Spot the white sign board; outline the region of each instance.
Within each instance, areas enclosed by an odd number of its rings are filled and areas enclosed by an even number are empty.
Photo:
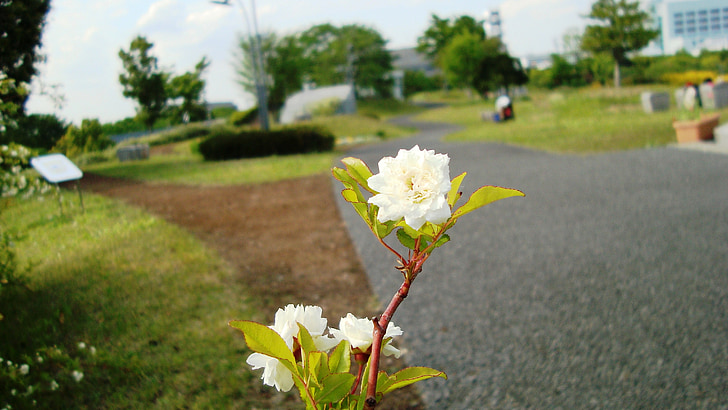
[[[81,170],[63,154],[51,154],[32,158],[30,162],[32,167],[38,171],[49,183],[57,183],[80,179],[83,175]]]

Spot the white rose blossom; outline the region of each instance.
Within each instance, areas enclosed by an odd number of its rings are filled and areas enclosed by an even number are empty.
[[[339,343],[336,339],[323,335],[327,328],[327,320],[321,316],[322,312],[321,307],[288,304],[285,308],[281,308],[276,312],[274,324],[270,328],[280,335],[287,345],[289,349],[293,350],[295,338],[299,330],[297,323],[303,325],[311,335],[317,349],[321,351],[328,351]],[[278,391],[288,392],[294,385],[292,374],[278,359],[258,353],[252,353],[246,361],[255,370],[265,368],[262,377],[265,385],[274,386]]]
[[[24,364],[20,366],[19,370],[22,376],[23,375],[27,375],[29,372],[30,368],[28,364]]]
[[[74,370],[72,373],[72,377],[77,383],[81,381],[83,379],[84,375],[83,373],[77,370]]]
[[[379,207],[378,218],[379,222],[395,221],[403,217],[407,225],[417,230],[426,222],[437,224],[445,222],[451,215],[451,210],[446,198],[451,186],[449,172],[449,157],[445,154],[437,154],[432,150],[421,150],[416,144],[411,150],[400,149],[396,157],[384,157],[378,162],[379,173],[370,177],[367,181],[370,188],[378,192],[367,201]]]
[[[366,352],[373,342],[373,335],[374,325],[371,319],[363,318],[358,318],[349,312],[346,317],[341,318],[339,325],[339,329],[330,329],[331,334],[338,340],[347,340],[350,344],[352,349],[358,350],[362,352]],[[386,330],[384,337],[385,343],[382,349],[382,354],[399,358],[401,354],[401,351],[391,345],[391,338],[404,334],[401,329],[390,322]]]

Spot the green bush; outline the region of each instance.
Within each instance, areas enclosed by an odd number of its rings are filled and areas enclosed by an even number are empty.
[[[32,148],[39,149],[46,151],[50,150],[64,135],[68,126],[64,121],[52,114],[31,114],[31,115],[20,117],[16,124],[7,127],[4,133],[0,132],[0,143],[7,144],[13,142]]]
[[[206,160],[225,160],[245,158],[262,157],[274,155],[287,155],[303,153],[331,151],[334,147],[335,137],[331,132],[322,128],[306,126],[308,127],[294,127],[271,131],[251,130],[245,131],[229,127],[216,128],[207,139],[200,143],[199,150]]]
[[[246,111],[238,111],[231,114],[228,118],[228,125],[238,126],[249,125],[253,123],[257,119],[258,115],[258,111],[257,107],[255,107]]]
[[[75,157],[84,153],[96,151],[101,151],[115,144],[111,139],[103,133],[103,129],[98,119],[83,119],[80,129],[73,125],[69,126],[65,135],[58,141],[53,150],[64,154],[69,157]]]

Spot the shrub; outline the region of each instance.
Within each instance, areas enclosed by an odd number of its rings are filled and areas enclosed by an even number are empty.
[[[258,115],[258,111],[257,107],[255,107],[246,111],[238,111],[232,114],[228,118],[228,125],[238,126],[249,125],[253,123],[257,119]]]
[[[674,86],[681,86],[689,82],[696,84],[701,84],[706,79],[716,79],[717,74],[713,71],[691,70],[685,72],[664,74],[660,79],[664,82]]]
[[[199,144],[199,151],[206,160],[224,160],[259,157],[274,155],[288,155],[301,153],[331,151],[334,146],[335,138],[331,132],[322,128],[306,126],[308,127],[292,127],[267,132],[259,130],[244,131],[229,127],[223,127],[214,129],[210,137]]]
[[[19,118],[15,126],[9,126],[4,134],[0,134],[0,143],[5,144],[13,142],[32,148],[41,149],[48,152],[66,132],[67,124],[62,120],[51,114],[32,114]]]
[[[69,157],[74,157],[87,152],[100,151],[114,145],[113,141],[103,133],[102,127],[98,119],[83,119],[80,129],[72,125],[68,127],[66,134],[62,137],[54,147],[54,151],[63,153]]]
[[[27,197],[36,193],[45,193],[51,188],[43,179],[23,171],[28,168],[31,157],[35,156],[36,152],[21,145],[12,143],[8,145],[0,145],[0,198],[7,197],[11,197],[19,195]]]

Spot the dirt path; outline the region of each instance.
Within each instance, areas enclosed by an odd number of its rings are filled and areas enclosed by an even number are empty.
[[[327,174],[267,184],[217,187],[201,187],[144,183],[85,174],[81,182],[82,189],[117,199],[142,208],[170,222],[186,228],[218,252],[239,272],[238,278],[250,292],[262,301],[261,310],[273,313],[276,309],[289,303],[320,305],[331,326],[338,326],[338,319],[350,311],[358,316],[375,315],[376,303],[367,279],[336,206],[331,188],[331,179]],[[424,409],[413,389],[406,389],[403,394],[387,396],[383,408]],[[386,364],[401,367],[397,362]]]

